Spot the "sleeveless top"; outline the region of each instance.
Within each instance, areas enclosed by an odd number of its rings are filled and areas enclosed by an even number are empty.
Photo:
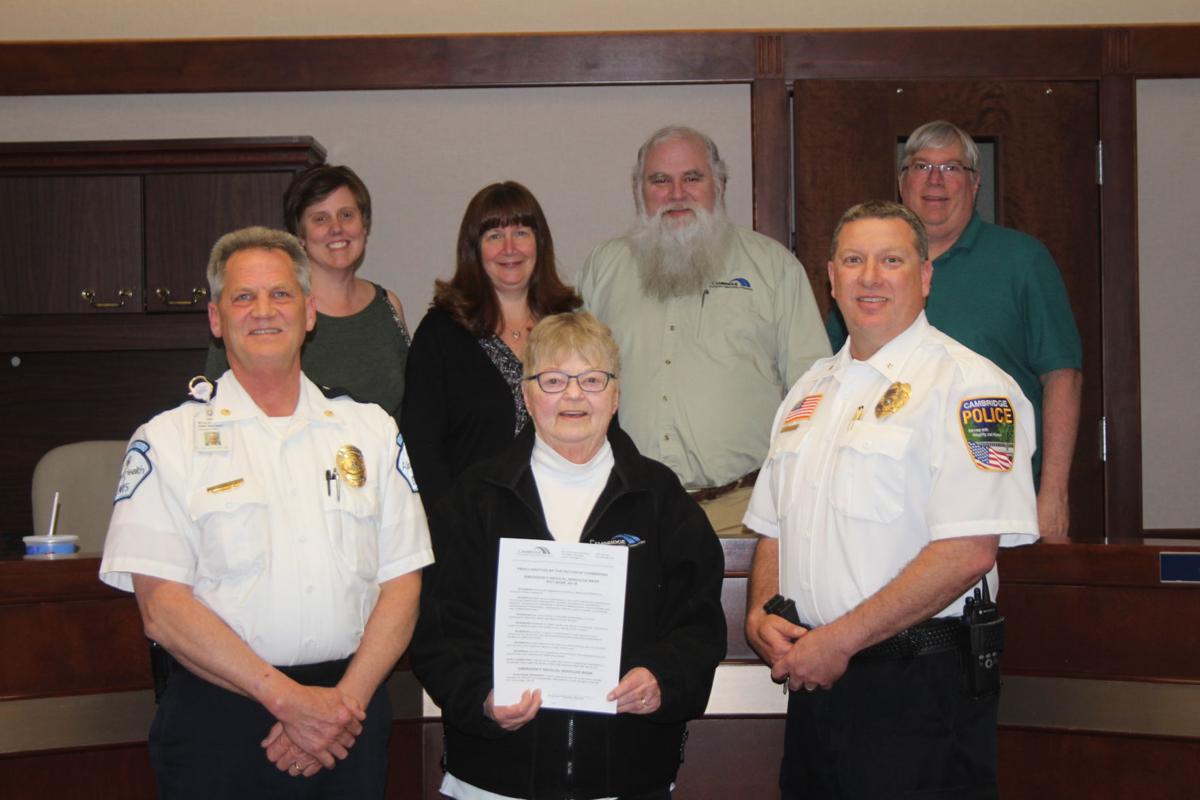
[[[345,389],[356,400],[376,403],[394,417],[398,417],[403,397],[405,368],[410,342],[409,334],[380,284],[375,284],[376,296],[361,312],[343,317],[329,316],[318,312],[316,326],[308,335],[301,355],[303,372],[315,383],[324,387]],[[229,367],[223,344],[218,340],[210,344],[205,373],[211,380],[218,377]]]

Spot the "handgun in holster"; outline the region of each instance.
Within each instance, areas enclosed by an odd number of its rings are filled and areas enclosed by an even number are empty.
[[[1001,685],[1000,676],[1000,658],[1004,648],[1004,617],[1000,615],[997,605],[992,600],[985,575],[981,588],[975,588],[973,594],[965,600],[962,622],[968,632],[964,640],[967,687],[971,696],[978,699],[998,694]]]

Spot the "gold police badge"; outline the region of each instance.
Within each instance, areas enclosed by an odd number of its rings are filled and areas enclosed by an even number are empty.
[[[362,487],[366,480],[366,472],[364,458],[360,449],[352,445],[344,445],[336,453],[336,464],[339,477],[346,485],[356,488]]]
[[[911,393],[911,387],[908,383],[894,382],[888,388],[879,402],[875,405],[875,416],[880,419],[894,413],[904,406],[910,397]]]

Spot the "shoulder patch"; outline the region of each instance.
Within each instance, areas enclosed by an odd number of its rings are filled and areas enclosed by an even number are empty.
[[[396,443],[398,447],[398,452],[396,464],[396,468],[399,473],[404,479],[413,493],[418,492],[415,476],[402,434],[397,434]]]
[[[1014,408],[1007,397],[983,397],[963,400],[958,411],[959,421],[970,458],[977,468],[987,471],[1008,472],[1012,470],[1015,450],[1016,417]]]
[[[796,429],[800,421],[808,419],[812,417],[823,397],[823,394],[812,394],[805,397],[792,408],[785,417],[780,428],[781,433],[788,432]]]
[[[125,456],[119,481],[113,503],[130,498],[154,469],[148,457],[151,446],[145,440],[135,440],[131,444]]]

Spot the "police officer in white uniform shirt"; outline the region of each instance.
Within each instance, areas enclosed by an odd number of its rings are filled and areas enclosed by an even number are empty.
[[[749,642],[791,690],[780,784],[783,798],[995,797],[996,723],[998,667],[978,679],[962,620],[965,603],[984,585],[996,595],[996,548],[1035,542],[1038,528],[1030,463],[1035,441],[1032,408],[1013,379],[990,362],[928,325],[923,309],[933,276],[922,222],[900,204],[874,201],[851,208],[838,223],[828,267],[832,291],[851,334],[842,351],[813,365],[789,392],[775,418],[770,449],[744,521],[759,535],[752,568],[746,627]]]
[[[231,366],[214,387],[202,379],[193,380],[192,400],[151,420],[134,433],[123,467],[99,576],[108,584],[135,592],[147,636],[173,658],[150,736],[150,752],[160,797],[383,797],[392,714],[384,682],[408,644],[417,615],[421,568],[433,560],[424,514],[394,421],[379,407],[325,394],[301,373],[300,348],[316,320],[305,251],[289,233],[251,227],[218,239],[208,266],[210,330],[224,341]]]

